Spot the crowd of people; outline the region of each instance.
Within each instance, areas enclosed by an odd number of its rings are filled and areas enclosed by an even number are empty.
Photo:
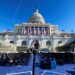
[[[51,65],[51,60],[52,62],[55,58],[57,64],[60,65],[67,63],[74,63],[75,58],[74,57],[75,55],[71,54],[73,53],[39,53],[40,58],[39,56],[39,58],[41,67],[42,65],[43,67],[46,63],[46,67],[49,67],[50,69]],[[30,57],[31,53],[25,53],[21,52],[19,53],[0,53],[0,66],[8,66],[17,65],[15,66],[20,65],[27,65],[27,64],[30,59]],[[33,61],[33,60],[32,59],[32,61]]]
[[[71,53],[42,53],[41,56],[41,58],[46,58],[50,60],[51,58],[51,60],[56,59],[57,64],[59,65],[66,64],[75,63],[74,61],[75,59],[75,54]]]
[[[19,65],[26,65],[29,59],[30,55],[29,53],[1,53],[0,56],[0,66],[6,66]]]
[[[40,67],[42,68],[49,69],[53,67],[53,68],[57,66],[55,65],[59,65],[70,64],[75,64],[75,54],[71,53],[40,53]]]

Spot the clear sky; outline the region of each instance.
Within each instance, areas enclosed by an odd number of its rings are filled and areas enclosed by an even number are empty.
[[[46,21],[47,22],[49,23],[58,25],[60,30],[64,30],[68,32],[71,32],[72,29],[75,33],[75,0],[37,0],[39,2],[37,4],[36,2],[36,0],[4,0],[0,0],[0,31],[3,31],[7,29],[13,30],[14,28],[14,24],[19,24],[25,22],[29,21],[28,20],[32,15],[35,9],[35,7],[36,3],[38,6],[38,8],[41,14],[42,14]]]

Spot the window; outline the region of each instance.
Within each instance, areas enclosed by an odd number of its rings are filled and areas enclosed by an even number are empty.
[[[35,27],[35,29],[38,29],[38,27]]]
[[[59,40],[58,45],[62,43],[62,41],[60,41]]]
[[[22,41],[21,45],[23,46],[27,46],[27,42],[26,41]]]
[[[48,40],[46,43],[46,46],[50,46],[51,44],[50,40],[49,42]]]
[[[14,41],[10,41],[11,44],[14,44]]]

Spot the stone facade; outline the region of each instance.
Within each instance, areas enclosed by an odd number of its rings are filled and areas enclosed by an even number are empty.
[[[23,47],[24,50],[24,47],[31,48],[35,47],[34,46],[35,41],[38,41],[39,45],[39,50],[44,48],[48,48],[50,52],[56,52],[55,49],[56,47],[65,45],[69,40],[71,43],[74,39],[69,35],[71,34],[67,35],[67,32],[65,35],[63,32],[61,33],[58,28],[58,25],[53,25],[49,23],[46,23],[44,19],[40,13],[39,13],[37,9],[33,14],[34,15],[30,18],[28,23],[16,24],[15,23],[15,28],[13,32],[9,31],[4,32],[0,33],[0,51],[2,52],[17,52],[17,47]],[[64,34],[63,35],[63,36],[60,35]],[[65,36],[66,34],[66,38]],[[4,47],[4,51],[3,50]],[[71,41],[70,40],[71,38]],[[6,49],[8,50],[5,50]]]

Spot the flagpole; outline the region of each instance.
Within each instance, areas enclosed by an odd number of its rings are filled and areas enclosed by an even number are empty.
[[[35,60],[37,52],[36,50],[33,50],[33,62],[32,71],[32,75],[35,75]]]

